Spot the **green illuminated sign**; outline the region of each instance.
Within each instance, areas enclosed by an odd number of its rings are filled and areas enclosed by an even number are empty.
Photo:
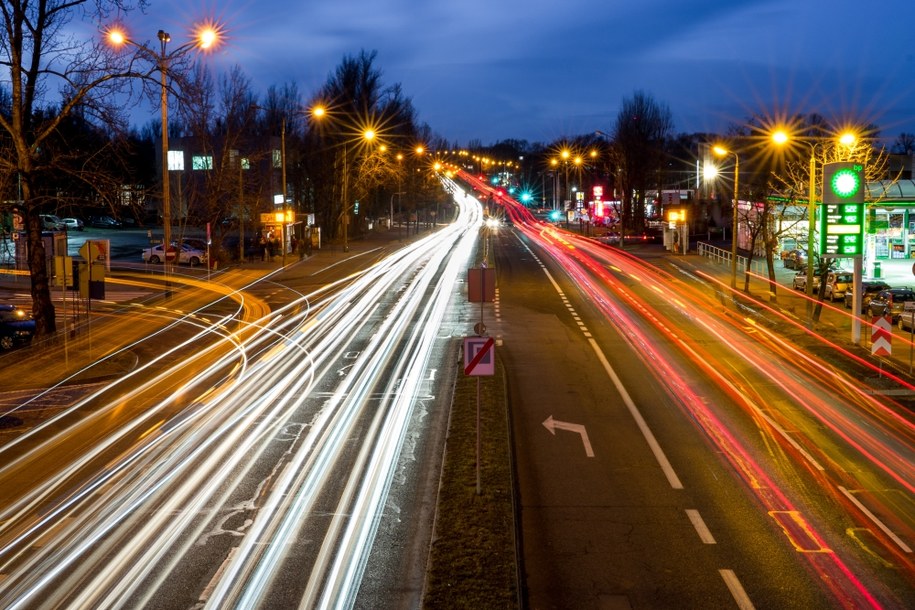
[[[864,204],[864,170],[862,164],[849,162],[834,162],[825,164],[823,170],[823,204],[853,203]]]
[[[845,199],[847,199],[855,195],[861,187],[861,178],[858,172],[848,168],[844,168],[834,173],[831,181],[829,187],[836,196]]]
[[[819,214],[820,226],[820,246],[819,251],[822,256],[839,258],[861,256],[863,251],[864,215],[864,166],[858,163],[838,162],[825,164],[823,171],[823,204]]]

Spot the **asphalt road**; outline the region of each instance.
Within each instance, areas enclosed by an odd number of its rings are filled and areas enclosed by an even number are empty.
[[[310,606],[322,599],[365,607],[419,605],[429,538],[448,403],[458,344],[467,331],[461,312],[453,307],[476,237],[477,208],[465,219],[402,243],[322,255],[286,271],[249,266],[209,280],[186,268],[171,276],[172,297],[162,300],[161,273],[118,271],[118,281],[149,282],[153,301],[101,302],[93,319],[106,318],[105,329],[116,334],[138,333],[138,341],[128,347],[136,362],[123,375],[9,400],[24,414],[27,401],[35,418],[4,434],[2,481],[4,515],[0,521],[0,567],[3,605],[186,607],[202,604],[272,607]],[[84,332],[72,347],[94,360],[105,338]]]
[[[613,254],[588,268],[584,246],[517,230],[501,232],[496,243],[500,320],[493,332],[501,335],[511,393],[523,537],[524,585],[531,608],[740,607],[812,608],[839,604],[904,606],[912,600],[911,560],[838,491],[844,489],[879,513],[888,503],[873,499],[877,489],[908,495],[907,481],[891,480],[881,453],[872,464],[855,455],[861,444],[822,423],[837,415],[817,403],[804,413],[798,388],[816,384],[836,393],[834,377],[816,378],[789,369],[782,378],[772,359],[797,357],[765,344],[743,320],[746,313],[729,302],[716,287],[656,260],[670,275]],[[892,448],[911,441],[906,427],[879,421],[887,436],[873,445]],[[905,537],[912,536],[912,510],[897,504],[893,523]],[[872,426],[843,411],[851,430]],[[772,349],[769,360],[754,363],[753,356]],[[862,473],[851,481],[844,477],[849,470]],[[818,471],[816,458],[828,465]]]

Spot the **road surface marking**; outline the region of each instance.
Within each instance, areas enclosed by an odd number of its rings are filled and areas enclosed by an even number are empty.
[[[671,486],[675,489],[683,489],[683,485],[643,417],[624,386],[595,340],[590,337],[588,340],[604,368],[634,419]]]
[[[555,437],[555,430],[558,429],[569,431],[580,435],[584,446],[587,457],[594,457],[594,453],[586,430],[584,425],[565,422],[553,419],[552,414],[542,423]]]
[[[702,542],[706,544],[716,544],[716,541],[702,518],[698,510],[692,509],[686,509],[686,513],[697,532]]]
[[[721,569],[719,571],[721,575],[738,606],[742,610],[753,610],[754,606],[736,576],[733,570]]]
[[[586,337],[588,341],[617,390],[644,437],[672,488],[677,489],[683,489],[683,485],[643,417],[601,349],[593,337]],[[554,288],[563,300],[567,300],[561,288],[547,268],[541,262],[541,268]],[[571,305],[566,306],[571,310]]]
[[[892,531],[887,526],[850,492],[844,486],[839,486],[839,490],[850,500],[873,522],[888,536],[906,553],[912,553],[912,549]]]

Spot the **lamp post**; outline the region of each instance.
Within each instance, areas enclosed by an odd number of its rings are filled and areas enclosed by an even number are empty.
[[[401,192],[392,193],[390,200],[389,221],[389,229],[393,229],[393,201],[395,196],[401,196],[405,193]]]
[[[282,267],[286,266],[287,243],[288,239],[287,232],[288,223],[287,212],[287,191],[286,168],[286,150],[285,146],[286,124],[286,118],[284,114],[281,126],[281,149],[280,153],[281,159],[282,201],[281,244],[282,252]]]
[[[816,226],[816,150],[817,146],[830,140],[805,141],[799,138],[791,138],[785,131],[778,130],[772,134],[772,140],[778,145],[782,145],[793,139],[803,142],[808,146],[810,154],[808,172],[808,191],[807,214],[808,221],[807,254],[805,292],[808,298],[806,310],[808,322],[812,325],[814,316],[813,282],[814,272],[814,253],[816,246],[815,236]],[[844,132],[836,139],[841,145],[852,147],[856,143],[857,137],[854,133]]]
[[[731,263],[731,288],[736,290],[737,262],[738,236],[738,201],[739,161],[739,156],[734,152],[719,146],[714,146],[712,149],[715,154],[719,156],[733,155],[735,160],[734,175],[734,184],[733,205],[732,228]]]
[[[400,217],[400,223],[398,229],[398,241],[402,240],[403,236],[402,196],[405,192],[401,191],[398,200],[398,214]],[[398,177],[399,175],[398,189],[400,190],[403,185],[403,174],[404,172],[402,164],[404,160],[404,155],[399,152],[396,156],[398,163]]]
[[[125,45],[133,46],[153,59],[160,73],[161,140],[162,186],[163,224],[164,240],[163,246],[165,254],[164,271],[166,282],[166,296],[170,296],[170,287],[168,278],[170,265],[169,250],[171,243],[171,222],[170,189],[168,158],[168,90],[167,75],[170,62],[194,48],[206,50],[212,48],[218,41],[218,32],[211,26],[198,29],[195,39],[184,44],[168,54],[167,45],[171,39],[168,33],[161,29],[156,33],[161,46],[158,53],[145,45],[136,42],[127,37],[125,33],[118,29],[108,30],[108,39],[116,48]]]
[[[342,191],[342,209],[339,217],[342,221],[343,225],[343,251],[348,253],[348,213],[349,209],[348,198],[348,142],[344,139],[343,146],[342,171],[343,170],[341,193]],[[363,144],[374,140],[376,136],[376,131],[370,127],[365,127],[360,129],[360,135],[359,142]],[[318,120],[323,120],[328,114],[328,110],[323,106],[319,105],[311,108],[311,116]]]

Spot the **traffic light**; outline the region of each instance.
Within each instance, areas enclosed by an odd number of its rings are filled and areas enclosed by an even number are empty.
[[[835,162],[824,164],[823,204],[863,204],[865,189],[863,164],[849,162]]]

